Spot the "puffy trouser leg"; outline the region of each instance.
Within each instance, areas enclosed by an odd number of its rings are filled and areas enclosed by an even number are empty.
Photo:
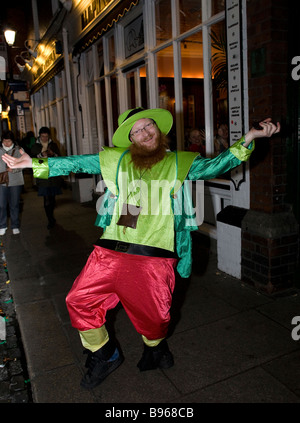
[[[66,299],[72,325],[80,331],[99,328],[104,325],[107,311],[115,306],[120,301],[138,333],[143,334],[149,341],[166,337],[170,318],[170,310],[175,281],[174,268],[176,263],[175,259],[148,257],[128,254],[117,252],[96,246],[82,271],[76,280]]]

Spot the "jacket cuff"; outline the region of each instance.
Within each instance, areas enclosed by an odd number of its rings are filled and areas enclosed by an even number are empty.
[[[35,178],[44,179],[48,179],[49,175],[49,169],[48,162],[48,158],[32,158],[32,163],[33,175]]]
[[[244,135],[240,140],[234,143],[229,149],[233,155],[241,161],[247,161],[251,155],[255,148],[255,140],[254,140],[250,143],[248,147],[244,147],[245,137]]]

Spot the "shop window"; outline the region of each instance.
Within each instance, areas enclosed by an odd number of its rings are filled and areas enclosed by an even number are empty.
[[[55,91],[55,86],[54,82],[50,81],[52,82],[49,82],[47,86],[48,88],[48,98],[50,102],[55,100],[56,96]]]
[[[114,69],[116,60],[115,55],[115,40],[113,35],[108,38],[108,52],[109,56],[108,71],[112,71]]]
[[[200,24],[202,20],[202,5],[201,1],[197,0],[188,0],[190,1],[183,0],[179,0],[179,9],[180,29],[180,33],[184,33],[190,29]]]
[[[128,108],[132,108],[139,107],[147,108],[147,100],[146,77],[146,66],[140,66],[134,65],[132,70],[132,65],[128,71],[126,67],[123,71],[126,75],[127,85],[127,90]],[[144,63],[144,60],[141,62]]]
[[[89,128],[90,134],[91,148],[92,152],[93,152],[97,151],[98,147],[97,123],[96,113],[96,109],[95,94],[94,85],[90,85],[87,89],[87,96],[89,112]]]
[[[140,84],[141,96],[141,105],[143,108],[147,108],[148,106],[148,98],[146,84],[146,67],[144,66],[140,68],[139,69]]]
[[[99,72],[99,76],[103,76],[104,74],[104,59],[103,48],[103,44],[102,39],[101,39],[97,46],[98,54],[98,58]]]
[[[203,131],[205,131],[204,91],[203,76],[203,45],[202,32],[199,31],[181,41],[181,57],[182,77],[183,99],[183,106],[185,149],[188,150],[193,149],[195,152],[195,143],[192,142],[194,134],[201,132],[201,139],[203,136]],[[199,145],[199,151],[204,156],[205,148],[205,138]]]
[[[215,134],[214,141],[214,155],[216,156],[229,147],[228,128],[228,114],[227,93],[228,79],[227,68],[226,45],[225,25],[223,21],[212,26],[210,31],[211,45],[212,78],[213,78],[212,84],[213,88],[213,105],[214,127]]]
[[[156,44],[159,45],[163,43],[167,40],[172,38],[172,27],[171,4],[171,0],[156,0],[155,5],[155,11],[156,33]]]
[[[116,130],[118,126],[119,106],[118,98],[117,85],[117,79],[115,74],[110,77],[110,79],[111,97],[112,105],[112,109],[113,127],[113,131],[115,131]]]
[[[213,0],[212,3],[212,15],[214,15],[225,10],[225,0]]]
[[[129,108],[133,108],[137,107],[136,100],[135,80],[135,74],[132,70],[132,72],[128,72],[126,75],[127,83],[127,88],[128,106]]]
[[[173,49],[172,45],[162,50],[157,53],[157,67],[158,75],[159,103],[159,107],[165,109],[169,110],[172,114],[174,119],[174,123],[169,135],[171,146],[170,144],[171,149],[176,149],[176,125],[175,118],[176,120],[175,109],[175,102],[174,79]]]
[[[106,99],[105,88],[105,82],[103,78],[100,82],[100,91],[101,99],[100,97],[101,102],[102,114],[101,113],[102,124],[102,128],[103,140],[101,140],[103,145],[108,146],[109,146],[108,132],[107,115]]]
[[[94,72],[93,57],[92,50],[91,50],[87,53],[86,58],[86,66],[87,82],[89,83],[93,82],[94,78]]]
[[[57,137],[58,129],[59,131],[58,125],[57,106],[57,105],[54,101],[50,106],[49,113],[50,111],[50,121],[48,126],[49,126],[51,133],[51,137],[54,141],[58,142]]]

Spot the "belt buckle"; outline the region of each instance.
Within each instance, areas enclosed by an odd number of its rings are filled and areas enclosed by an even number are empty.
[[[118,241],[115,248],[115,251],[120,252],[126,253],[127,252],[129,248],[129,243],[128,245],[122,242]]]

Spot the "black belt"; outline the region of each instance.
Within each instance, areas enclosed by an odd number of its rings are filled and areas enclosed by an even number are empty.
[[[139,255],[155,257],[170,258],[177,258],[174,252],[167,250],[155,247],[142,245],[112,240],[104,239],[98,239],[95,245],[108,249],[123,253]]]

